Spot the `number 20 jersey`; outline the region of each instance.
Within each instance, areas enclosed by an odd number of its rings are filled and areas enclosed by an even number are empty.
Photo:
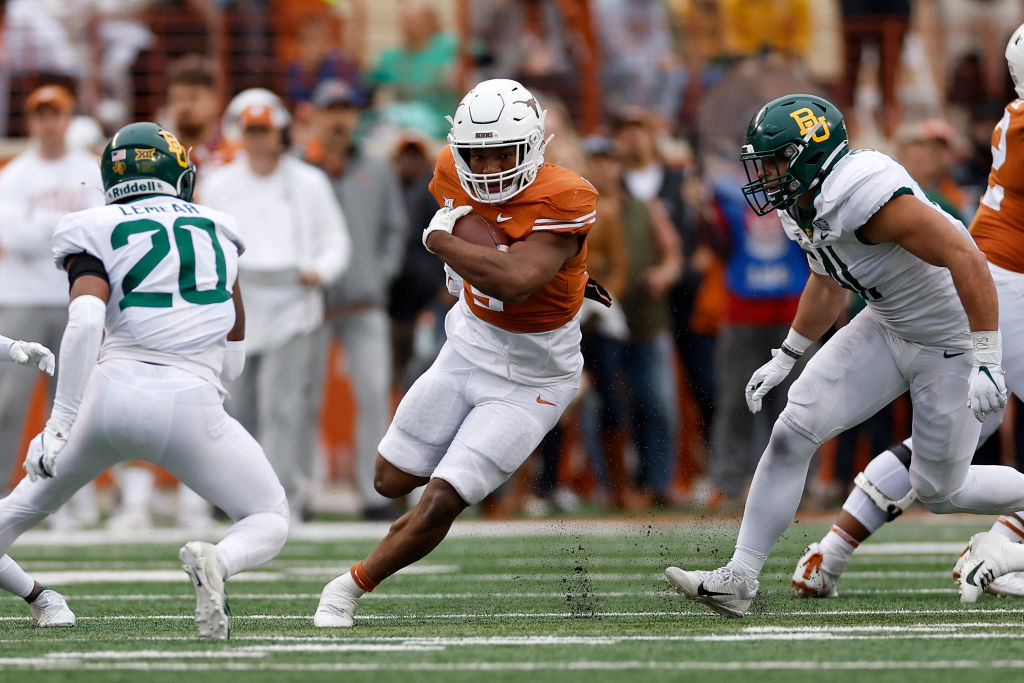
[[[800,221],[789,211],[777,211],[788,237],[798,243],[805,252],[811,269],[818,274],[829,276],[845,288],[859,294],[882,322],[898,336],[916,343],[967,348],[970,344],[967,318],[948,269],[927,263],[894,243],[872,244],[862,237],[859,230],[887,202],[900,195],[910,194],[939,214],[970,240],[964,225],[931,202],[905,169],[891,157],[874,150],[853,150],[840,160],[824,180],[813,201],[814,215]]]
[[[234,327],[235,315],[231,294],[238,273],[238,258],[244,248],[235,220],[227,214],[173,197],[160,196],[84,210],[66,215],[56,227],[50,248],[58,268],[63,268],[66,257],[85,252],[101,260],[107,272],[111,289],[106,315],[106,334],[100,351],[100,362],[112,358],[126,358],[181,367],[203,377],[220,388],[220,376],[227,333]]]

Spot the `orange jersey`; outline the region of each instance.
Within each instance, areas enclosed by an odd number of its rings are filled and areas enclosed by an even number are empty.
[[[525,239],[535,231],[543,230],[565,235],[586,236],[596,218],[597,190],[579,175],[553,164],[543,164],[531,185],[503,204],[485,204],[473,200],[460,184],[451,150],[447,145],[439,155],[430,190],[440,206],[471,205],[474,211],[494,222],[508,235],[511,244]],[[587,278],[586,265],[587,249],[585,239],[578,253],[565,262],[552,280],[518,304],[507,304],[488,297],[465,282],[465,300],[476,318],[511,332],[544,332],[558,328],[572,320],[581,307]]]
[[[992,140],[992,167],[988,181],[988,187],[980,202],[979,207],[970,227],[970,231],[977,245],[994,265],[1019,273],[1024,273],[1024,100],[1018,98],[1006,106],[1003,116],[994,129]]]

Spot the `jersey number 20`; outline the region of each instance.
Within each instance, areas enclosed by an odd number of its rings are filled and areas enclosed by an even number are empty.
[[[226,266],[224,254],[217,239],[214,222],[206,218],[194,216],[184,216],[176,219],[171,228],[179,255],[180,263],[178,277],[179,293],[184,300],[193,304],[204,305],[224,302],[231,298],[231,293],[227,288]],[[132,306],[158,308],[172,307],[172,292],[140,292],[134,291],[170,252],[170,244],[167,227],[151,219],[141,219],[117,224],[111,235],[111,247],[116,250],[127,245],[130,236],[142,233],[151,233],[151,249],[126,273],[122,283],[123,297],[119,303],[120,311]],[[209,235],[214,253],[217,282],[213,289],[199,290],[196,286],[196,263],[192,232],[189,227],[197,228]]]

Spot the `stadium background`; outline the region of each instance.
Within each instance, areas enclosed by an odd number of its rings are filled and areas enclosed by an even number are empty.
[[[105,136],[127,121],[163,117],[167,70],[177,57],[198,53],[213,61],[224,102],[243,88],[261,86],[282,94],[294,114],[297,145],[308,135],[309,103],[318,65],[347,77],[366,94],[364,147],[373,153],[389,156],[401,136],[418,135],[437,149],[440,118],[478,78],[498,75],[521,78],[549,106],[567,111],[566,125],[558,134],[564,159],[585,158],[602,136],[614,137],[624,122],[641,121],[655,136],[665,165],[682,169],[704,189],[699,201],[712,205],[712,182],[728,174],[746,121],[763,101],[785,92],[808,90],[833,97],[846,113],[854,146],[875,146],[899,157],[917,142],[934,145],[922,184],[969,220],[988,169],[988,139],[1005,103],[1014,96],[1001,53],[1010,32],[1024,17],[1024,2],[958,0],[901,2],[714,0],[437,0],[433,2],[282,0],[106,0],[6,0],[2,33],[5,58],[0,70],[0,159],[6,160],[26,147],[22,110],[27,93],[46,82],[64,83],[78,95],[77,113],[94,119]],[[692,370],[677,355],[678,425],[671,497],[659,501],[627,482],[646,446],[620,434],[628,495],[611,500],[595,496],[596,484],[578,427],[586,401],[567,413],[557,483],[583,501],[585,511],[619,508],[642,511],[655,502],[674,508],[736,509],[706,476],[713,452],[707,408],[715,402]],[[324,409],[320,493],[313,506],[320,512],[349,512],[357,508],[351,494],[352,399],[342,368],[342,348],[334,346]],[[807,506],[831,506],[844,498],[852,473],[870,457],[878,431],[898,440],[908,433],[909,407],[903,398],[881,420],[857,434],[841,459],[836,442],[823,446]],[[683,230],[688,286],[702,304],[673,328],[714,340],[728,296],[710,238]],[[410,59],[410,34],[425,29],[441,63],[436,83],[422,89],[380,72],[381,55],[396,49]],[[489,508],[494,515],[549,511],[553,505],[533,492],[540,468],[536,458],[509,483]],[[997,442],[989,445],[985,458],[1020,464],[1022,449],[1012,409]],[[42,388],[36,388],[24,443],[42,424]],[[494,27],[494,17],[518,15],[531,39]],[[856,72],[857,40],[868,37]],[[507,62],[515,72],[497,74],[492,69]],[[746,351],[767,359],[768,347]],[[664,79],[647,83],[652,69]],[[525,54],[505,60],[516,46]]]

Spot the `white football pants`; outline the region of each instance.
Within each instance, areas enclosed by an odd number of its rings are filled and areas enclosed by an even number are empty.
[[[912,402],[914,450],[910,467],[910,481],[922,503],[936,513],[967,512],[979,514],[1009,513],[1024,508],[1024,475],[1011,467],[969,465],[982,427],[966,405],[968,382],[973,360],[970,352],[959,353],[962,349],[927,346],[899,338],[878,321],[870,309],[866,309],[824,345],[790,389],[788,403],[773,430],[769,445],[760,461],[749,492],[732,565],[748,575],[758,573],[774,544],[794,518],[804,486],[811,457],[822,442],[859,423],[909,389]]]
[[[91,376],[82,405],[67,444],[56,460],[57,476],[32,482],[25,476],[9,496],[0,501],[0,554],[5,553],[20,535],[55,510],[77,490],[116,463],[127,460],[146,460],[161,467],[225,512],[236,522],[216,546],[229,576],[271,560],[284,545],[288,530],[288,507],[283,489],[257,441],[224,411],[221,395],[212,384],[180,368],[126,360],[109,360],[98,365]]]

